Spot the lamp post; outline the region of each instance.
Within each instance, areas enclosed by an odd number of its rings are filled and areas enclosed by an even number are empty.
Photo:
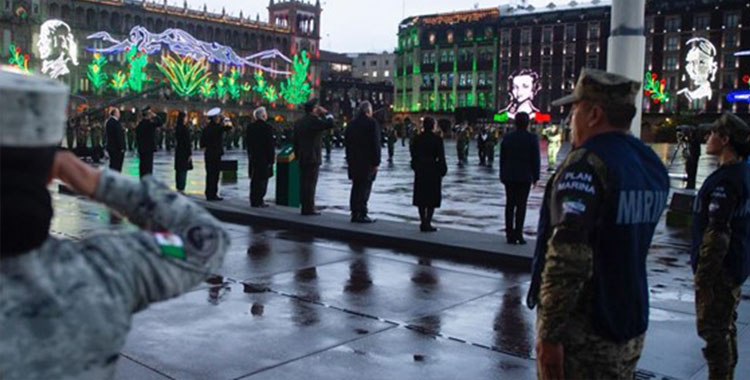
[[[645,0],[612,0],[611,17],[611,27],[610,36],[608,40],[607,71],[619,74],[642,83],[644,76],[644,66],[646,42],[644,26],[645,10]],[[640,139],[641,133],[642,98],[643,94],[640,90],[635,100],[636,114],[631,125],[631,133]]]

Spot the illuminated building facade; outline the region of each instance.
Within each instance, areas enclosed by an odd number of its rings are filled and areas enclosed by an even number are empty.
[[[525,82],[517,80],[517,73],[530,73],[523,77],[533,89],[533,111],[551,115],[552,121],[560,121],[566,109],[551,106],[549,102],[571,92],[583,67],[606,69],[607,41],[610,30],[610,0],[587,1],[555,2],[543,7],[520,5],[411,17],[403,20],[399,26],[394,99],[396,112],[403,116],[407,114],[444,116],[461,107],[481,107],[496,113],[513,109]],[[647,49],[644,69],[659,80],[651,87],[663,91],[653,96],[644,96],[644,119],[683,112],[711,115],[727,110],[748,114],[748,102],[732,102],[726,96],[734,91],[750,89],[743,80],[750,72],[750,56],[736,56],[737,52],[750,49],[750,4],[743,0],[650,0],[646,6],[646,25]]]

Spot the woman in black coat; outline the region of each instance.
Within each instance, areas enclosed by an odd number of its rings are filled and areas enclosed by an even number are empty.
[[[415,173],[413,197],[413,205],[418,207],[421,221],[420,230],[424,232],[432,232],[438,230],[431,225],[435,207],[439,209],[441,202],[441,186],[442,178],[447,172],[443,140],[437,133],[435,120],[427,116],[423,122],[423,131],[414,138],[410,148],[411,156],[411,166]]]
[[[175,138],[176,142],[175,155],[175,162],[174,166],[176,173],[176,187],[179,192],[184,192],[186,186],[187,172],[192,169],[192,153],[190,132],[187,126],[187,115],[183,112],[179,112],[177,119],[175,130]]]

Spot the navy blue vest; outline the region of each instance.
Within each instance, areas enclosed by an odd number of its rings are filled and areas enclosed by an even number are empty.
[[[693,240],[691,255],[693,270],[695,271],[700,248],[705,230],[708,223],[708,209],[707,200],[714,188],[721,183],[731,186],[734,192],[738,197],[735,209],[730,222],[731,232],[729,250],[723,262],[728,273],[734,277],[738,285],[742,284],[747,278],[750,273],[750,166],[741,162],[736,164],[721,166],[705,180],[694,203]]]
[[[669,192],[669,179],[665,166],[653,150],[631,135],[616,132],[598,135],[589,139],[581,148],[595,155],[606,164],[606,178],[601,179],[605,184],[604,204],[595,226],[591,226],[590,244],[593,249],[593,273],[589,285],[593,295],[591,322],[599,335],[615,342],[623,342],[644,333],[648,325],[649,304],[646,265],[646,258],[656,226],[666,205]],[[551,235],[549,200],[553,195],[548,184],[539,224],[539,237],[532,266],[532,282],[527,301],[531,309],[536,305],[548,241]]]

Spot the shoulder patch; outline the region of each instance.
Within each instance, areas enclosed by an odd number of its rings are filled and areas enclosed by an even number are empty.
[[[195,225],[187,229],[186,236],[186,247],[190,253],[193,253],[204,260],[206,260],[216,252],[219,242],[219,235],[216,229],[211,227],[200,225]]]
[[[184,250],[183,243],[182,239],[177,235],[172,234],[168,232],[155,232],[154,235],[156,241],[160,248],[163,255],[166,256],[184,260],[186,259],[186,255]]]
[[[572,151],[568,154],[562,166],[566,166],[574,164],[578,162],[585,157],[588,152],[585,148],[580,148]]]

